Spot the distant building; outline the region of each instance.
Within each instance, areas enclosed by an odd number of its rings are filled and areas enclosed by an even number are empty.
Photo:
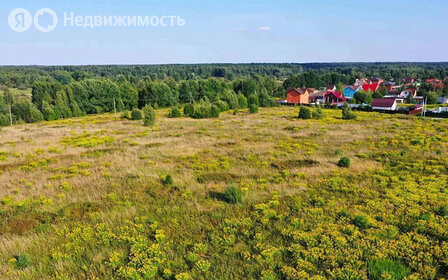
[[[382,111],[395,111],[397,108],[397,102],[395,98],[376,98],[378,99],[374,99],[372,103],[372,108],[373,110]]]
[[[343,90],[344,97],[350,99],[354,98],[354,94],[362,89],[362,87],[360,86],[345,86]]]
[[[327,91],[325,90],[321,90],[323,91],[319,91],[312,93],[310,93],[310,103],[315,104],[324,104],[324,98]]]
[[[306,89],[304,90],[300,88],[293,88],[289,89],[287,94],[286,103],[291,104],[309,104],[309,98],[310,94],[308,90]]]
[[[364,84],[362,87],[363,90],[365,91],[369,91],[376,92],[379,88],[379,84]]]
[[[329,85],[328,87],[327,85],[326,91],[336,91],[337,89],[335,85]]]
[[[329,91],[325,93],[325,104],[330,105],[336,105],[345,103],[348,99],[344,97],[343,93],[341,92],[333,91]]]

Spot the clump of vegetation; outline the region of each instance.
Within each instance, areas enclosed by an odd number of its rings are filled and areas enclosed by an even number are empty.
[[[342,108],[342,119],[347,120],[353,120],[357,119],[357,118],[356,114],[353,113],[351,107],[346,103],[345,103]]]
[[[171,175],[168,175],[163,178],[162,179],[162,184],[165,186],[172,186],[173,184],[173,179]]]
[[[341,157],[338,163],[339,168],[340,167],[349,168],[351,166],[351,162],[350,158],[349,158],[345,156],[343,157]]]
[[[123,111],[120,117],[122,119],[124,119],[131,120],[131,116],[129,111]]]
[[[29,255],[25,253],[23,253],[16,256],[15,257],[15,265],[17,269],[24,269],[30,266],[31,262],[31,260]]]
[[[301,119],[311,119],[311,112],[309,108],[304,106],[301,106],[300,109],[298,117]]]
[[[195,112],[195,110],[193,104],[189,103],[187,104],[185,104],[183,112],[185,116],[193,117]]]
[[[134,108],[131,113],[131,119],[134,120],[142,120],[143,118],[143,116],[142,111],[137,108]]]
[[[143,108],[143,112],[144,116],[143,121],[145,126],[150,126],[154,125],[155,121],[155,111],[151,105],[147,105]]]
[[[390,259],[382,258],[383,259],[378,259],[367,263],[369,279],[374,280],[382,280],[386,279],[393,280],[402,280],[411,275],[411,269],[408,267],[400,263]]]
[[[220,112],[224,112],[229,111],[230,108],[229,107],[228,103],[224,101],[220,100],[218,100],[215,104],[218,108]]]
[[[322,109],[319,105],[314,112],[312,114],[312,118],[318,120],[322,119],[324,118],[324,114]]]
[[[242,190],[238,187],[234,185],[230,186],[225,190],[224,197],[227,202],[233,204],[238,204],[242,202],[243,195]]]
[[[220,109],[217,107],[219,106],[213,105],[211,107],[210,113],[210,117],[213,118],[219,118],[221,110],[220,112]]]
[[[203,119],[210,118],[211,116],[211,106],[207,104],[201,104],[195,109],[194,113],[193,118],[198,119]]]
[[[168,115],[168,118],[180,118],[182,116],[181,112],[178,107],[173,107]]]
[[[365,230],[371,228],[371,225],[368,219],[363,215],[356,215],[353,219],[353,224],[359,228],[363,230]]]
[[[257,105],[255,104],[251,104],[249,107],[249,111],[251,114],[255,114],[258,113],[259,109]]]

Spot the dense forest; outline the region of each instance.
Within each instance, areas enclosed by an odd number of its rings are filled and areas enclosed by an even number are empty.
[[[155,107],[171,107],[179,104],[199,102],[213,104],[219,101],[225,101],[231,110],[245,105],[244,99],[257,100],[252,102],[264,107],[274,105],[273,99],[285,96],[287,87],[324,87],[331,84],[340,86],[354,83],[356,79],[366,77],[381,77],[386,80],[399,82],[404,78],[410,77],[423,80],[429,78],[445,79],[448,75],[448,63],[347,63],[319,64],[218,64],[182,65],[87,66],[10,66],[0,67],[0,84],[3,88],[0,97],[0,126],[9,125],[11,116],[14,123],[59,119],[106,112],[131,110],[135,108],[141,108],[149,104]],[[433,102],[440,96],[447,93],[422,85],[423,93]],[[26,90],[31,89],[31,98],[21,98],[11,93],[11,89]]]

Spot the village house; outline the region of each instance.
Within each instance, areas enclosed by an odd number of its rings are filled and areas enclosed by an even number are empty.
[[[397,102],[395,98],[377,98],[373,100],[372,104],[372,108],[373,110],[382,111],[395,111],[397,108]]]
[[[324,98],[327,91],[325,90],[321,90],[323,91],[319,91],[312,93],[310,93],[310,103],[313,104],[324,104]]]
[[[328,105],[337,105],[344,104],[347,100],[347,98],[345,98],[342,92],[333,91],[329,91],[325,93],[325,104]]]
[[[343,91],[344,97],[350,99],[354,98],[355,93],[361,90],[363,88],[360,86],[349,86],[351,85],[344,87]]]
[[[337,89],[338,88],[334,85],[329,85],[328,87],[327,85],[326,91],[336,91]]]
[[[291,104],[309,104],[309,101],[310,93],[306,88],[305,90],[300,88],[292,88],[288,90],[287,95],[286,102],[284,103]]]
[[[376,92],[379,88],[380,85],[378,84],[364,84],[362,87],[363,90],[365,91],[369,91]]]

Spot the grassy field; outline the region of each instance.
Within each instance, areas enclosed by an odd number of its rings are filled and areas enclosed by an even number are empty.
[[[424,119],[405,116],[358,112],[358,120],[350,121],[342,120],[340,110],[325,110],[324,120],[297,120],[297,108],[272,108],[253,115],[241,111],[238,115],[222,114],[219,120],[165,119],[167,111],[159,110],[156,125],[148,129],[139,122],[122,120],[110,114],[5,128],[0,133],[0,279],[261,279],[265,280],[286,279],[443,279],[448,273],[448,121]],[[232,185],[243,191],[242,203],[228,204],[224,191]],[[344,156],[350,159],[350,167],[338,167],[338,161]]]

